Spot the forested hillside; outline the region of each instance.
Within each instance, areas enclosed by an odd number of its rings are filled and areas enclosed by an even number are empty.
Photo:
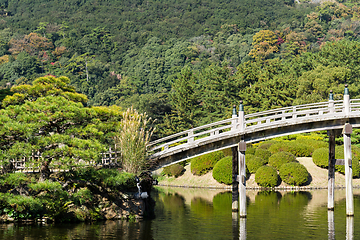
[[[342,98],[343,84],[348,83],[352,97],[360,95],[359,83],[360,69],[360,46],[359,42],[360,24],[360,5],[357,1],[327,2],[317,5],[304,2],[299,3],[289,0],[208,0],[184,1],[164,0],[160,1],[80,0],[35,0],[0,0],[0,87],[6,89],[1,91],[0,100],[11,86],[32,82],[37,77],[46,75],[67,76],[78,92],[88,95],[88,105],[118,105],[125,108],[132,105],[142,112],[146,111],[150,116],[157,119],[158,128],[155,137],[213,121],[229,117],[233,104],[244,101],[247,113],[295,104],[326,100],[330,89],[334,90],[336,98]]]

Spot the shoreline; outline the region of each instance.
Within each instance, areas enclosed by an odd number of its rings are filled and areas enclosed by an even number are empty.
[[[259,190],[294,191],[309,190],[324,189],[328,189],[328,170],[316,166],[313,162],[311,157],[300,157],[296,159],[300,163],[305,166],[309,173],[309,183],[304,186],[291,186],[283,182],[278,186],[270,188],[261,187],[256,184],[255,179],[255,174],[251,174],[246,181],[246,190]],[[159,180],[158,186],[170,187],[193,188],[222,189],[226,191],[231,191],[233,186],[219,183],[212,177],[212,171],[209,172],[201,176],[196,176],[191,173],[190,164],[185,166],[185,173],[177,178],[171,177],[165,177]],[[335,189],[345,189],[345,176],[336,171],[335,176]],[[360,188],[360,177],[352,180],[353,188]]]

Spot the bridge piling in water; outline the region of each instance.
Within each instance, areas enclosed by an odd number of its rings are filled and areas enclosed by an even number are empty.
[[[328,173],[328,210],[333,211],[334,211],[334,197],[335,177],[335,131],[333,130],[328,130],[327,133],[329,137],[329,154]]]
[[[239,204],[238,199],[239,201],[239,191],[238,187],[239,183],[237,178],[239,170],[238,169],[238,150],[237,146],[231,148],[232,152],[232,211],[234,212],[238,212]]]
[[[239,160],[239,212],[240,218],[245,218],[247,214],[246,205],[246,163],[245,159],[246,143],[242,141],[243,142],[240,142],[238,146]]]
[[[352,162],[351,143],[351,139],[350,135],[352,132],[352,125],[350,124],[345,124],[343,131],[344,143],[344,155],[345,175],[346,196],[346,212],[347,216],[353,216],[354,214],[354,210],[352,182]]]

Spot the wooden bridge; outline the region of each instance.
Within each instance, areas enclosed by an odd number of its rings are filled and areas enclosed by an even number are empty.
[[[248,143],[257,142],[276,137],[300,133],[316,131],[342,129],[346,123],[350,123],[354,127],[360,127],[360,99],[349,99],[349,95],[344,94],[344,100],[334,101],[331,92],[329,102],[322,102],[281,108],[255,113],[244,115],[244,106],[240,103],[238,115],[234,106],[232,118],[201,126],[159,139],[150,143],[151,151],[155,152],[150,157],[151,160],[156,162],[154,169],[160,168],[166,166],[208,153],[236,146],[241,141]]]
[[[244,112],[244,107],[241,102],[238,113],[234,105],[232,118],[212,123],[188,130],[151,142],[149,145],[154,153],[149,157],[152,162],[153,170],[186,160],[197,156],[227,148],[232,148],[233,156],[233,210],[238,210],[238,186],[240,190],[240,217],[246,217],[246,187],[245,159],[246,143],[257,142],[276,137],[307,132],[327,130],[329,137],[329,148],[328,209],[333,211],[334,205],[334,170],[335,164],[341,162],[345,167],[347,210],[347,215],[352,216],[353,212],[352,178],[351,157],[351,143],[350,136],[353,127],[360,127],[360,99],[350,99],[350,97],[347,85],[345,85],[344,96],[343,100],[334,101],[332,91],[327,102],[322,102],[281,108],[245,115]],[[335,135],[340,135],[343,128],[345,160],[340,161],[336,161],[335,156]]]

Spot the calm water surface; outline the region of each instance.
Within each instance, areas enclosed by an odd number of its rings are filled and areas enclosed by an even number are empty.
[[[116,221],[110,221],[88,224],[23,225],[13,224],[6,224],[0,225],[0,239],[124,239],[128,240],[139,239],[151,240],[164,239],[205,239],[209,240],[228,239],[342,239],[360,239],[360,189],[354,189],[355,216],[351,218],[346,217],[345,190],[335,190],[335,212],[327,212],[327,190],[317,190],[305,192],[267,192],[247,191],[247,219],[239,219],[231,211],[231,193],[218,190],[198,189],[168,188],[160,187],[152,195],[156,202],[155,219],[138,222]]]

